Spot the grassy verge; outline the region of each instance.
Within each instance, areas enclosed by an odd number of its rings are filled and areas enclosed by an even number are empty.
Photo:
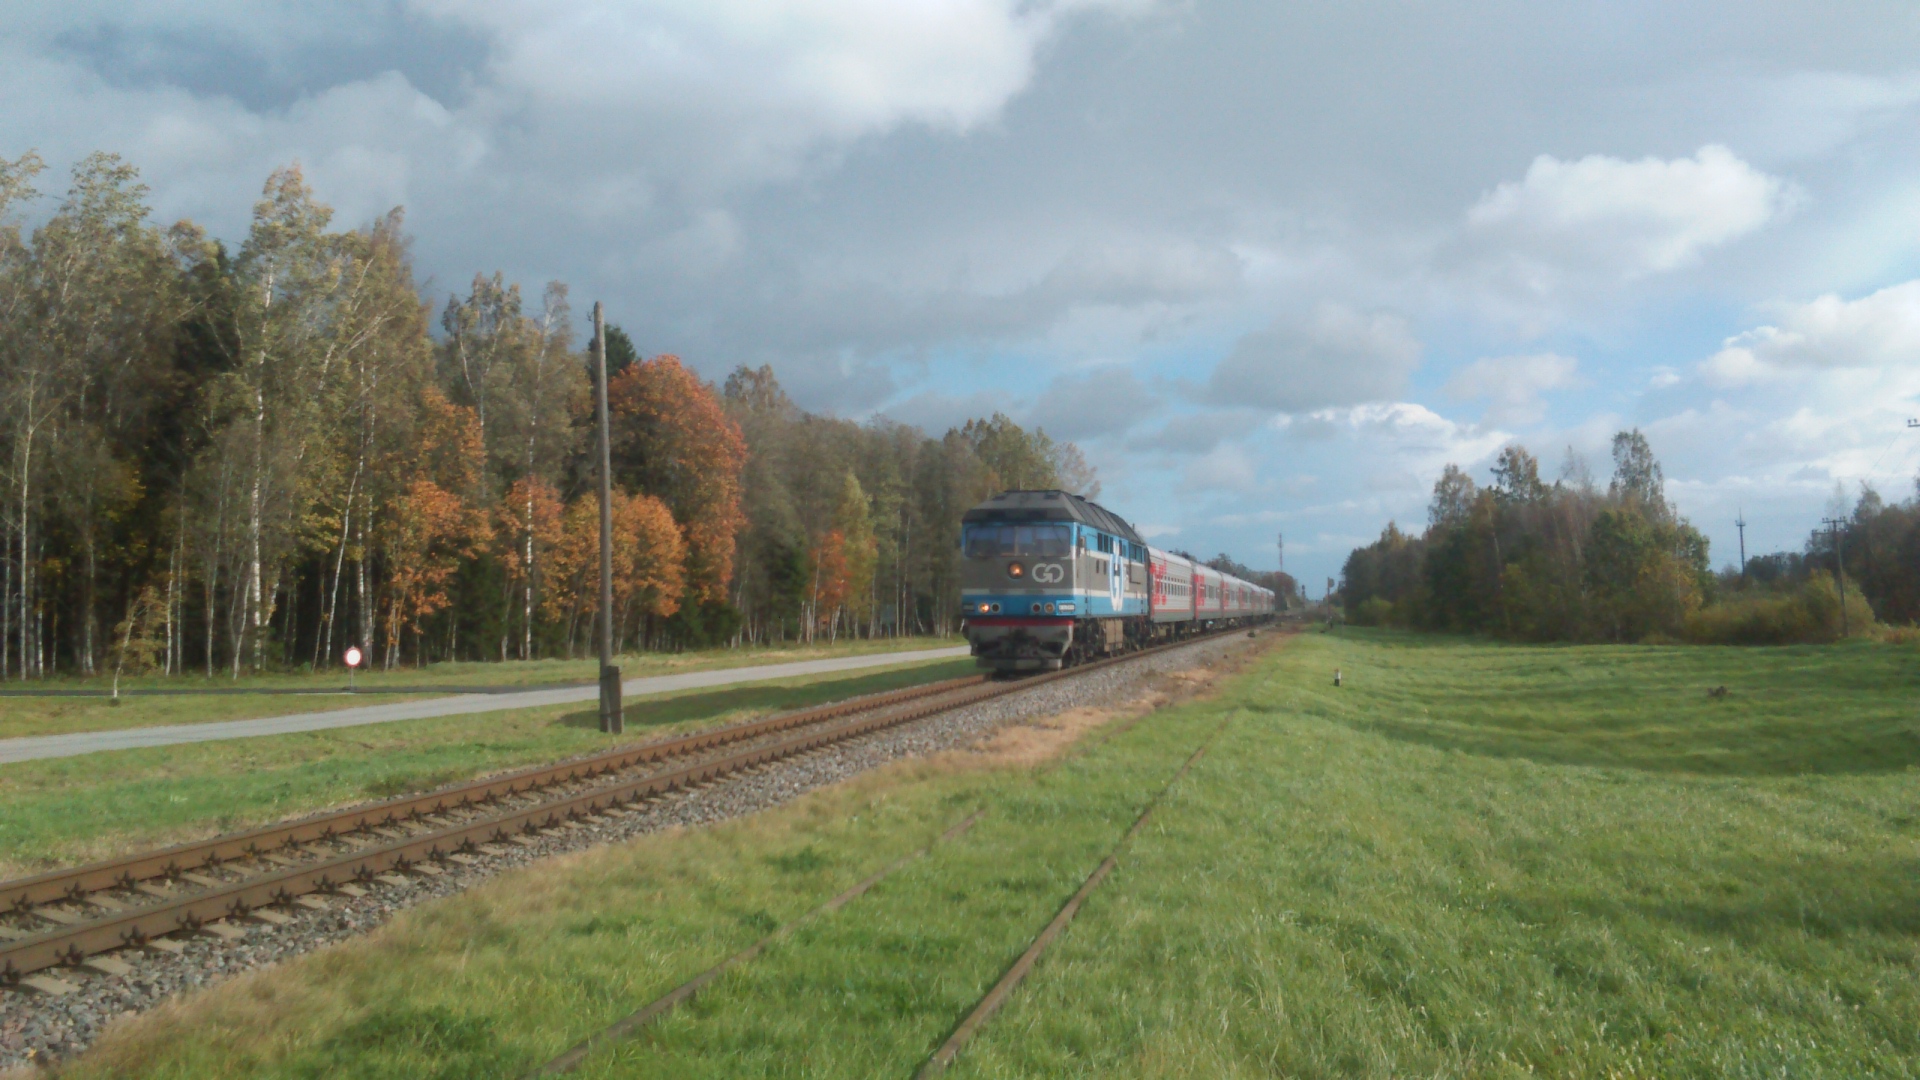
[[[1215,699],[1168,709],[1041,772],[910,765],[817,794],[790,807],[705,831],[671,834],[537,868],[400,918],[378,934],[239,981],[121,1026],[73,1072],[81,1076],[515,1076],[984,804],[991,812],[977,829],[722,981],[639,1039],[589,1059],[581,1076],[908,1076],[1079,883],[1173,769],[1214,730],[1220,739],[1124,855],[1118,871],[957,1066],[953,1076],[1914,1076],[1920,1061],[1920,908],[1914,904],[1920,775],[1902,755],[1863,756],[1861,745],[1895,738],[1909,659],[1893,650],[1528,649],[1376,635],[1309,635],[1274,653]],[[1843,710],[1813,692],[1824,683],[1851,687]]]
[[[106,698],[36,697],[0,697],[0,738],[263,717],[338,709],[413,699],[375,693],[328,695],[245,694],[230,691],[344,688],[344,669],[315,673],[275,673],[228,678],[197,675],[169,678],[151,676],[121,680],[122,691],[148,689],[217,691],[199,696],[126,696],[116,705]],[[853,640],[831,643],[622,655],[617,661],[625,678],[939,648],[962,643],[957,637],[918,637],[901,639]],[[360,673],[354,680],[359,691],[375,691],[389,687],[431,692],[436,688],[535,686],[594,682],[598,660],[542,660],[498,663],[457,662]],[[41,683],[3,683],[0,689],[106,690],[112,681],[105,678],[60,678]]]
[[[343,694],[313,695],[224,694],[200,696],[124,697],[117,707],[105,698],[50,697],[46,698],[0,697],[0,738],[56,735],[146,727],[248,719],[311,712],[321,712],[420,699],[421,695]]]
[[[628,699],[628,734],[617,738],[600,734],[591,704],[377,724],[339,730],[201,743],[0,765],[0,877],[105,857],[123,851],[202,836],[338,805],[428,788],[513,766],[577,755],[691,726],[700,726],[973,673],[970,660],[903,665],[869,673],[805,677]]]

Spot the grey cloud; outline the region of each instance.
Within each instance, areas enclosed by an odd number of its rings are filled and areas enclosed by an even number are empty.
[[[1267,421],[1266,414],[1255,411],[1240,409],[1223,409],[1181,415],[1170,420],[1158,430],[1129,440],[1128,448],[1138,450],[1156,450],[1179,454],[1205,454],[1225,441],[1242,437],[1256,430]]]
[[[1300,412],[1390,399],[1401,393],[1420,359],[1421,346],[1402,317],[1385,312],[1363,313],[1332,303],[1322,305],[1311,318],[1295,322],[1278,322],[1268,330],[1247,334],[1214,371],[1206,390],[1207,399],[1215,403],[1261,407],[1286,412]]]
[[[490,53],[488,38],[469,27],[394,3],[338,3],[327,5],[327,19],[308,19],[265,5],[218,13],[181,9],[164,21],[115,12],[53,32],[50,44],[58,52],[74,58],[111,86],[132,89],[176,87],[197,95],[227,97],[254,111],[277,110],[333,87],[396,72],[437,100],[451,105],[464,99]]]
[[[970,419],[986,417],[996,412],[1008,412],[1012,405],[1010,396],[1001,391],[989,390],[967,395],[951,395],[935,391],[923,391],[881,410],[881,415],[900,423],[916,426],[936,437],[953,427],[960,426]]]
[[[1029,293],[1029,302],[1044,309],[1093,304],[1124,306],[1153,302],[1172,303],[1220,296],[1232,292],[1240,282],[1244,268],[1242,259],[1227,249],[1176,239],[1169,242],[1109,243],[1078,248],[1059,261]]]
[[[778,370],[822,371],[821,385],[834,385],[833,373],[855,358],[864,363],[924,368],[928,351],[961,344],[973,349],[1032,343],[1078,313],[1127,308],[1162,309],[1233,294],[1240,282],[1241,261],[1223,249],[1131,238],[1065,251],[1041,272],[1012,287],[991,287],[968,280],[926,280],[916,269],[883,280],[859,257],[824,255],[811,263],[805,251],[782,251],[785,242],[763,219],[707,216],[688,222],[643,249],[646,253],[625,275],[645,321],[686,354],[724,356],[730,363],[773,363]],[[1093,419],[1068,408],[1049,419],[1091,436]],[[1100,389],[1125,388],[1130,405],[1143,405],[1145,390],[1128,377]],[[849,412],[861,407],[824,398],[812,404]],[[873,257],[886,263],[898,257],[875,253]]]
[[[1054,437],[1069,440],[1083,440],[1122,433],[1158,412],[1162,405],[1162,398],[1140,382],[1129,369],[1107,368],[1079,375],[1056,378],[1027,415],[1028,422],[1042,428]]]
[[[1305,442],[1327,442],[1339,436],[1342,429],[1338,423],[1326,416],[1309,414],[1294,417],[1285,429],[1288,437]]]

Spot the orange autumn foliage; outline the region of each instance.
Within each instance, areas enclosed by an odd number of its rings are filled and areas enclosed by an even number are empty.
[[[474,409],[451,402],[439,388],[429,385],[422,390],[416,437],[409,449],[410,456],[401,471],[430,479],[444,490],[469,498],[478,494],[486,461],[482,434]]]
[[[616,496],[613,503],[613,590],[616,604],[621,612],[669,617],[677,611],[686,588],[685,578],[686,548],[680,531],[664,502],[647,495]]]
[[[415,476],[390,503],[374,529],[374,538],[387,568],[385,585],[386,639],[390,663],[395,656],[404,631],[420,629],[423,620],[449,606],[448,588],[462,561],[477,556],[493,535],[488,516],[466,500],[479,489],[485,459],[474,410],[451,403],[437,387],[429,385],[420,392],[418,422],[408,461],[398,464],[395,473]]]
[[[628,366],[613,379],[608,392],[615,477],[624,485],[660,498],[678,523],[685,539],[687,588],[696,600],[723,601],[734,572],[735,538],[745,521],[741,506],[741,476],[748,450],[739,426],[728,416],[711,387],[669,354]]]
[[[612,572],[615,607],[623,619],[634,614],[667,617],[677,611],[686,589],[684,578],[686,550],[681,533],[663,502],[648,495],[629,495],[616,488],[612,494]],[[599,510],[596,496],[581,496],[567,506],[561,533],[550,557],[550,575],[542,606],[549,617],[569,620],[592,614],[598,602],[599,562]]]
[[[847,598],[850,582],[850,577],[845,538],[842,532],[836,529],[825,534],[813,552],[815,575],[813,610],[817,625],[823,628],[830,626],[834,617]]]
[[[387,587],[389,612],[386,635],[390,658],[404,630],[418,630],[422,621],[449,604],[447,588],[463,560],[477,555],[489,533],[485,516],[433,481],[421,478],[409,484],[378,531],[388,566]]]
[[[509,580],[517,585],[523,583],[542,569],[548,554],[561,540],[565,507],[555,486],[541,478],[529,477],[516,481],[503,496],[495,509],[495,533]]]

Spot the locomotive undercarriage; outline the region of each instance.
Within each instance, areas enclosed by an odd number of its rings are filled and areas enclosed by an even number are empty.
[[[1055,670],[1156,645],[1190,638],[1213,630],[1262,620],[1248,616],[1204,621],[1154,622],[1143,616],[1087,619],[1017,622],[1001,620],[971,622],[967,630],[977,665],[1003,675]]]

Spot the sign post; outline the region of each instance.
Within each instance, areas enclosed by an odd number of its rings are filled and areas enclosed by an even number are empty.
[[[357,668],[362,662],[363,654],[357,646],[350,646],[346,651],[343,657],[344,662],[348,668],[349,678],[348,693],[354,693],[354,675]]]

